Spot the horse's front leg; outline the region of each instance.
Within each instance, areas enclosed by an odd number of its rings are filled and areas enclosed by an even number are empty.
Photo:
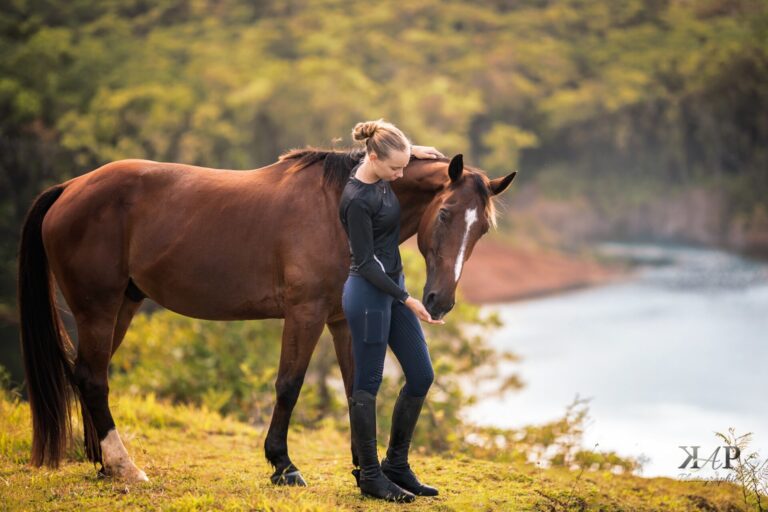
[[[276,470],[271,477],[272,483],[280,485],[307,485],[299,471],[288,456],[287,435],[290,418],[300,392],[308,365],[322,331],[327,314],[322,303],[305,303],[291,307],[286,313],[282,338],[281,353],[278,374],[275,385],[276,391],[276,403],[264,445],[266,458]]]

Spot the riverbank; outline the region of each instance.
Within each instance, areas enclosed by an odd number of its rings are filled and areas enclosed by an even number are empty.
[[[464,266],[459,284],[459,288],[464,299],[475,304],[485,304],[514,301],[549,295],[565,291],[583,288],[612,282],[626,277],[629,273],[628,267],[615,263],[608,263],[587,255],[572,255],[552,250],[516,247],[501,237],[486,236],[477,243],[471,256]],[[403,244],[417,250],[415,238]]]
[[[31,429],[28,404],[0,397],[0,500],[3,510],[164,510],[187,511],[208,510],[311,511],[342,510],[389,510],[405,506],[409,510],[632,510],[637,511],[664,510],[743,510],[740,487],[726,482],[680,481],[667,478],[644,478],[601,471],[574,472],[561,469],[546,469],[533,465],[475,459],[458,453],[442,456],[413,453],[411,463],[422,479],[442,490],[436,498],[419,498],[410,505],[395,505],[361,497],[350,473],[349,432],[328,425],[312,430],[293,426],[288,433],[292,459],[303,471],[309,485],[303,488],[275,487],[268,480],[270,469],[262,454],[265,430],[225,418],[206,410],[165,404],[151,397],[139,398],[111,396],[113,412],[123,439],[135,462],[147,472],[150,482],[132,485],[97,477],[92,465],[83,461],[81,445],[58,470],[28,466]]]

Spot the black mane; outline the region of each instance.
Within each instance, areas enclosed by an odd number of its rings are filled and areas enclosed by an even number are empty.
[[[362,147],[349,150],[339,150],[314,147],[310,146],[303,148],[291,149],[281,154],[278,161],[295,160],[294,164],[289,167],[287,171],[294,172],[310,166],[323,160],[323,185],[341,190],[349,178],[350,172],[365,155],[365,149]],[[411,160],[416,158],[411,154]]]
[[[294,172],[310,166],[321,161],[323,162],[323,185],[334,188],[342,189],[349,177],[351,171],[365,154],[365,148],[357,148],[349,150],[339,150],[310,147],[289,150],[280,155],[279,161],[294,160],[296,161],[288,170]]]

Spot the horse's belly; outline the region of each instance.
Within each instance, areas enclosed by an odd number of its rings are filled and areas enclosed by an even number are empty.
[[[246,238],[241,236],[239,245],[234,241],[237,237],[223,231],[217,236],[201,237],[190,234],[170,242],[160,251],[154,253],[138,244],[132,247],[129,266],[132,278],[138,287],[151,298],[166,308],[191,317],[216,320],[226,320],[282,317],[278,271],[274,259],[274,251],[268,243],[258,249],[253,248]]]
[[[268,281],[264,276],[250,275],[231,268],[232,276],[222,276],[221,272],[207,275],[198,273],[188,274],[176,267],[160,274],[140,273],[132,277],[137,286],[154,301],[168,309],[187,316],[204,319],[217,320],[232,320],[283,317],[278,298],[278,291],[269,286]],[[263,283],[260,287],[257,282]]]
[[[270,298],[260,300],[242,296],[230,296],[222,298],[211,298],[203,295],[197,298],[181,293],[176,293],[159,303],[164,307],[177,313],[190,317],[211,320],[239,320],[273,318],[282,318],[283,314],[276,301]]]

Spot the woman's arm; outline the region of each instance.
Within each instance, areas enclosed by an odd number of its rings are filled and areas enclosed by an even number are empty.
[[[409,296],[408,292],[395,283],[386,273],[382,265],[376,258],[374,252],[372,220],[368,205],[363,201],[352,199],[347,206],[346,215],[347,226],[349,231],[349,240],[357,267],[357,272],[378,288],[404,303]]]

